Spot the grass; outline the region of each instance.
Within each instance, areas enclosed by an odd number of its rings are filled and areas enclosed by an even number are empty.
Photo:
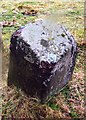
[[[3,120],[7,117],[27,117],[31,119],[31,120],[36,119],[36,120],[44,118],[52,119],[57,118],[55,119],[62,118],[84,118],[84,63],[83,65],[84,58],[84,54],[83,47],[86,47],[81,45],[81,43],[83,40],[84,32],[83,27],[83,12],[84,6],[83,2],[72,2],[68,3],[62,2],[50,2],[49,4],[44,2],[43,3],[37,2],[14,2],[12,1],[10,2],[3,0],[1,1],[0,2],[0,12],[1,10],[0,17],[0,22],[5,21],[13,22],[11,21],[16,20],[16,24],[11,27],[9,26],[3,27],[2,35],[4,47],[3,54],[3,81],[7,83],[7,77],[6,77],[8,69],[8,62],[9,56],[8,58],[9,50],[10,38],[13,32],[19,28],[19,27],[24,25],[28,22],[33,21],[37,18],[47,16],[51,14],[55,15],[56,16],[51,19],[55,20],[69,28],[70,31],[74,36],[79,46],[79,52],[77,58],[76,64],[73,75],[72,80],[68,84],[59,94],[52,98],[46,104],[42,105],[40,104],[36,98],[27,97],[22,91],[15,88],[16,87],[11,88],[7,87],[7,86],[3,88],[2,96],[3,100],[2,108]],[[38,12],[36,16],[23,15],[21,10],[17,10],[19,6],[22,6],[22,10],[23,10],[27,9],[23,7],[27,6],[26,5],[32,9],[34,9],[38,10]]]
[[[49,102],[47,105],[51,108],[53,109],[51,110],[56,110],[60,109],[59,105],[54,104],[56,103]]]
[[[63,95],[64,95],[66,99],[70,98],[70,91],[69,86],[67,86],[61,91]]]

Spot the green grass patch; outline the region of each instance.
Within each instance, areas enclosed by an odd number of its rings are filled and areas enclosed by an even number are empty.
[[[71,112],[69,113],[72,118],[77,118],[78,116],[78,114],[73,110],[75,109],[71,108]]]
[[[62,93],[65,97],[66,98],[70,98],[70,91],[69,86],[67,86],[61,91]]]
[[[47,105],[54,110],[59,110],[60,108],[60,106],[55,104],[56,103],[48,102]]]

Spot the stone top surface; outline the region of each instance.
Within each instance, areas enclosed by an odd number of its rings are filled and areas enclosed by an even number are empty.
[[[48,20],[45,20],[41,19],[34,22],[35,23],[30,23],[26,24],[24,28],[22,29],[21,36],[26,43],[30,45],[31,49],[37,54],[37,56],[39,59],[41,61],[56,62],[61,59],[61,56],[64,56],[70,48],[71,51],[72,44],[74,40],[73,37],[64,26],[60,25],[56,23],[53,23]]]

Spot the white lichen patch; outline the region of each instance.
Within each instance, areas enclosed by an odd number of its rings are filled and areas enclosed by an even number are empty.
[[[37,56],[41,62],[43,59],[43,61],[56,62],[61,58],[61,55],[64,55],[70,48],[71,50],[72,44],[70,44],[70,40],[69,38],[73,39],[73,37],[71,37],[71,35],[64,27],[60,25],[55,23],[51,23],[51,21],[47,20],[40,19],[42,20],[38,20],[33,23],[28,23],[23,29],[21,33],[21,37],[22,36],[24,41],[28,43],[33,51],[37,54]]]

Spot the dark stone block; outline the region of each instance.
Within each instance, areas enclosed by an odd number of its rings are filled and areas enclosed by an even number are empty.
[[[8,85],[15,85],[18,87],[22,88],[28,95],[33,96],[37,96],[40,98],[41,102],[44,102],[50,96],[56,93],[64,87],[71,78],[73,71],[75,63],[75,61],[77,53],[77,46],[75,41],[73,37],[63,26],[56,24],[52,23],[52,25],[49,21],[43,20],[39,20],[33,23],[30,23],[25,26],[20,28],[14,33],[13,34],[11,38],[10,51],[10,61],[9,68],[8,81]]]

